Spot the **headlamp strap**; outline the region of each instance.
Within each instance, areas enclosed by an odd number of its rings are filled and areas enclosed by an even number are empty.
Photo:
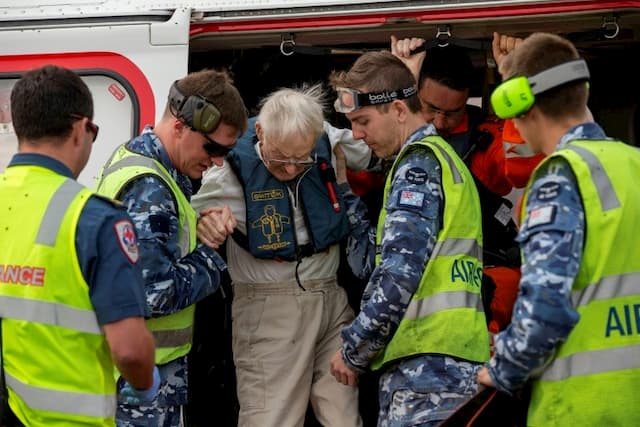
[[[357,96],[358,105],[360,106],[377,105],[389,103],[395,100],[400,100],[409,98],[417,93],[417,88],[414,86],[411,87],[389,91],[364,93],[358,93]]]

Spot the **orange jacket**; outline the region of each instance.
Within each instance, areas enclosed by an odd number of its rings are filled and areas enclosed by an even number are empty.
[[[527,184],[530,174],[545,156],[542,154],[535,154],[524,141],[515,127],[512,120],[506,120],[504,123],[503,135],[502,136],[504,149],[503,150],[505,158],[505,174],[507,179],[512,183],[513,187],[522,188]]]
[[[505,173],[505,159],[502,142],[502,121],[496,117],[485,117],[478,125],[478,119],[480,115],[484,116],[479,109],[474,107],[468,110],[460,124],[445,138],[452,144],[458,153],[467,149],[463,146],[455,147],[459,143],[467,143],[468,139],[477,139],[469,142],[476,145],[470,155],[465,160],[474,176],[492,193],[504,196],[511,191],[512,185],[507,179]],[[481,132],[488,133],[489,144],[481,142],[479,136]],[[476,131],[470,131],[473,119],[476,124]],[[465,138],[461,135],[465,133],[469,134]],[[474,118],[469,117],[471,111]]]
[[[494,116],[489,116],[478,126],[478,130],[489,132],[493,138],[492,142],[486,147],[477,147],[471,155],[469,165],[473,175],[477,178],[493,193],[503,196],[509,193],[512,188],[523,188],[526,184],[531,173],[544,156],[534,154],[524,142],[510,119],[503,121]],[[467,114],[463,121],[452,131],[452,135],[460,134],[469,131],[469,119]]]
[[[505,174],[505,159],[502,140],[502,120],[495,117],[489,117],[477,128],[481,131],[485,131],[490,133],[493,139],[487,148],[479,147],[472,153],[469,166],[474,176],[480,180],[491,192],[503,196],[509,193],[513,186]]]
[[[375,191],[382,191],[384,187],[385,177],[383,173],[380,173],[368,171],[358,171],[358,172],[347,170],[347,179],[350,185],[352,192],[359,197],[363,197],[368,194]]]
[[[496,333],[504,329],[510,323],[514,305],[518,292],[520,276],[520,269],[515,267],[505,267],[497,266],[483,269],[483,274],[491,279],[495,286],[494,292],[489,306],[491,319],[488,326],[491,333]]]

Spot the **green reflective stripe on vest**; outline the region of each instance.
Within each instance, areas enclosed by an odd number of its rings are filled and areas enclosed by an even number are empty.
[[[640,345],[629,347],[624,347],[580,353],[560,359],[544,372],[541,379],[545,381],[558,381],[566,379],[573,376],[577,376],[624,370],[637,368],[640,357]]]
[[[98,183],[98,192],[109,197],[117,197],[124,186],[131,180],[140,175],[149,174],[157,176],[165,183],[172,193],[177,205],[179,225],[179,243],[182,258],[193,251],[196,246],[196,234],[197,214],[175,181],[164,167],[154,159],[131,152],[122,144],[115,152],[102,170]],[[187,354],[191,348],[193,333],[193,320],[196,306],[192,305],[180,311],[169,315],[147,319],[145,323],[154,336],[156,345],[155,360],[156,364],[165,364]]]
[[[86,333],[101,335],[102,331],[97,321],[95,313],[91,310],[84,310],[57,303],[20,298],[8,296],[0,296],[0,318],[9,318],[34,322],[63,327]]]
[[[640,206],[637,185],[640,180],[640,151],[621,142],[608,141],[573,141],[544,160],[533,175],[529,187],[539,170],[546,170],[547,162],[560,157],[568,162],[576,178],[585,213],[585,238],[581,264],[572,288],[571,299],[581,318],[564,342],[559,346],[554,358],[533,384],[527,425],[561,426],[572,425],[635,425],[640,415],[637,395],[630,390],[637,390],[640,383],[640,287],[640,245],[636,237]],[[526,213],[526,191],[522,214]]]
[[[114,418],[116,411],[116,400],[114,394],[96,395],[47,389],[42,388],[23,383],[6,372],[5,377],[7,386],[20,396],[26,405],[33,409],[44,411],[50,411],[65,414],[104,418]]]
[[[2,320],[3,361],[8,385],[9,405],[18,418],[27,425],[40,425],[65,427],[78,425],[111,426],[115,425],[115,382],[112,377],[113,363],[108,345],[96,317],[89,293],[89,287],[84,278],[78,260],[75,243],[78,222],[87,201],[93,193],[70,179],[40,166],[12,166],[7,168],[0,181],[0,197],[6,209],[0,210],[0,221],[3,225],[0,234],[4,250],[0,251],[0,313]]]
[[[379,246],[382,240],[386,213],[387,200],[395,172],[400,161],[408,151],[420,145],[432,151],[442,167],[442,183],[445,196],[443,225],[418,287],[411,300],[397,330],[387,345],[370,365],[374,369],[379,369],[389,362],[418,354],[441,354],[478,362],[485,362],[489,356],[489,338],[480,294],[481,278],[482,237],[480,205],[474,182],[467,168],[449,144],[439,137],[428,137],[404,147],[387,177],[383,205],[378,222],[376,242]],[[381,257],[378,253],[376,260],[379,265]]]
[[[66,180],[55,192],[48,205],[40,226],[36,239],[36,243],[52,246],[55,244],[56,239],[63,217],[66,212],[66,208],[84,188],[78,182],[71,180]]]

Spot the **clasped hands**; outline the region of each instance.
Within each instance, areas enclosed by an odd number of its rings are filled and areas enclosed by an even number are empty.
[[[197,226],[197,238],[203,243],[213,249],[218,249],[224,242],[228,235],[232,234],[237,224],[229,206],[226,205],[222,207],[214,207],[206,208],[200,211],[200,215]]]

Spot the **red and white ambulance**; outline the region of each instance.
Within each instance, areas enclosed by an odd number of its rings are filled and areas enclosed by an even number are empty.
[[[90,159],[79,180],[91,188],[99,170],[116,146],[139,133],[146,124],[153,124],[163,112],[170,85],[190,71],[223,67],[230,70],[249,110],[254,110],[260,98],[278,87],[325,81],[331,71],[348,68],[359,54],[367,50],[389,49],[390,36],[424,38],[431,44],[456,44],[468,50],[478,73],[472,100],[483,107],[498,78],[490,47],[493,31],[523,37],[537,30],[558,33],[572,40],[588,63],[592,75],[590,107],[597,121],[603,125],[608,134],[640,146],[640,66],[636,60],[640,53],[640,0],[236,0],[0,0],[0,173],[18,147],[11,123],[9,94],[17,79],[27,70],[50,63],[74,69],[88,84],[95,100],[95,120],[101,130]],[[232,426],[235,413],[232,363],[228,354],[229,346],[219,317],[206,323],[210,329],[196,350],[205,355],[195,361],[190,414],[196,425]],[[364,402],[362,409],[365,420],[375,417]],[[343,117],[330,117],[334,124],[348,126]]]

